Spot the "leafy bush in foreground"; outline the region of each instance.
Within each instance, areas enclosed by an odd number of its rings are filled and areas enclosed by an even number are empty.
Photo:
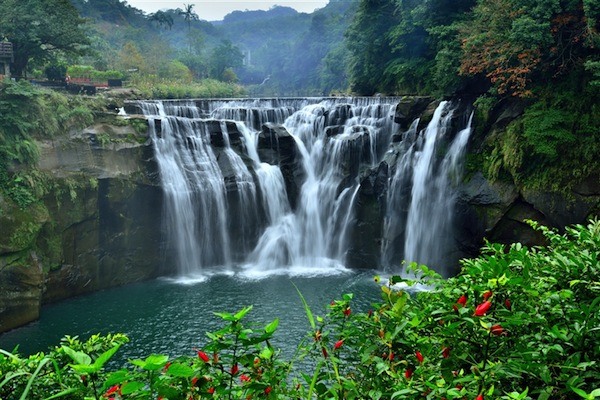
[[[210,342],[194,356],[171,357],[151,354],[145,360],[132,360],[129,368],[106,373],[104,366],[110,358],[127,339],[123,335],[95,336],[83,343],[75,338],[67,338],[47,355],[41,353],[25,359],[4,351],[0,354],[0,399],[144,399],[259,398],[380,399],[592,399],[600,396],[600,221],[591,221],[588,225],[571,227],[562,235],[543,227],[537,227],[547,237],[548,247],[529,249],[519,244],[508,246],[488,244],[479,258],[463,261],[463,271],[457,276],[446,281],[422,266],[410,266],[420,277],[416,281],[391,276],[388,285],[382,286],[382,301],[365,314],[352,312],[352,294],[332,302],[327,315],[315,317],[304,302],[310,329],[293,360],[284,361],[269,342],[277,327],[277,319],[263,328],[242,322],[251,307],[245,308],[235,314],[219,313],[225,324],[221,330],[207,334]]]

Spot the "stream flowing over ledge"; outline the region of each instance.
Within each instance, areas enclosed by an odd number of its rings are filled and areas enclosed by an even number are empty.
[[[407,96],[394,98],[336,98],[254,99],[126,102],[126,117],[149,121],[147,132],[141,134],[131,127],[104,122],[50,141],[38,142],[41,152],[37,168],[48,177],[49,192],[42,200],[23,210],[7,198],[0,198],[0,333],[37,319],[43,304],[111,287],[165,275],[190,274],[228,264],[267,273],[299,266],[314,270],[339,267],[399,272],[403,258],[428,264],[447,276],[456,270],[459,258],[475,256],[484,239],[533,245],[543,240],[522,221],[530,218],[555,227],[582,222],[600,209],[600,179],[597,173],[586,178],[569,194],[516,187],[512,182],[487,180],[479,166],[468,162],[470,154],[481,154],[484,142],[520,115],[518,107],[506,106],[487,121],[469,121],[473,106],[466,98],[442,102],[432,98]],[[179,185],[168,191],[166,161],[190,156],[180,167]],[[188,235],[177,231],[188,222]]]

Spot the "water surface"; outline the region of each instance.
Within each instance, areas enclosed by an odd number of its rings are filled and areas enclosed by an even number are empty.
[[[274,339],[274,345],[283,349],[285,356],[289,358],[310,328],[301,301],[294,284],[299,288],[315,314],[323,315],[331,300],[340,298],[343,293],[355,293],[353,309],[366,311],[372,303],[378,301],[380,290],[378,285],[373,282],[374,271],[348,272],[335,276],[305,277],[273,276],[258,280],[252,280],[236,275],[215,275],[203,281],[183,283],[162,279],[111,289],[49,305],[43,308],[40,320],[0,336],[0,348],[11,350],[19,343],[21,355],[46,350],[50,346],[57,345],[64,335],[79,336],[84,339],[97,332],[102,334],[120,332],[127,334],[132,341],[118,352],[120,360],[143,357],[152,353],[163,353],[171,356],[193,354],[193,349],[200,347],[207,342],[205,332],[219,329],[223,323],[213,312],[236,312],[246,306],[253,305],[253,309],[245,319],[266,324],[276,318],[281,320]]]

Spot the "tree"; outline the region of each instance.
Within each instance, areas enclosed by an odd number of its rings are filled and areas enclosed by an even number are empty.
[[[135,43],[131,42],[126,42],[119,54],[118,67],[123,70],[137,70],[141,72],[146,72],[147,68],[146,62],[143,56],[140,52]]]
[[[462,45],[464,54],[461,66],[462,73],[466,75],[483,74],[489,79],[499,93],[525,97],[532,96],[531,83],[534,78],[548,80],[581,68],[596,54],[599,42],[598,19],[600,8],[591,6],[590,1],[528,0],[479,0],[473,11],[473,19],[463,26],[462,33],[463,38]]]
[[[395,5],[394,0],[362,0],[354,19],[346,34],[346,42],[351,54],[349,69],[351,89],[358,94],[371,95],[378,91],[385,91],[382,85],[383,79],[383,73],[388,62],[394,58],[393,50],[387,37],[391,29],[399,21],[394,13]]]
[[[220,80],[224,79],[223,74],[227,68],[236,68],[242,66],[244,57],[242,53],[238,47],[234,45],[229,40],[225,40],[220,45],[213,49],[211,60],[212,65],[211,70],[213,77]]]
[[[5,37],[14,44],[14,61],[12,68],[14,75],[19,77],[24,75],[30,62],[41,65],[62,55],[72,56],[85,54],[89,41],[81,27],[84,21],[69,0],[3,0],[0,4],[0,37]]]
[[[164,26],[170,30],[171,30],[172,27],[174,23],[173,17],[169,14],[163,11],[157,11],[149,16],[149,21],[154,22],[158,24],[158,26],[162,28]]]
[[[194,4],[184,4],[184,10],[180,10],[180,15],[183,15],[185,21],[187,22],[188,26],[188,30],[191,30],[191,25],[192,21],[195,21],[199,19],[198,15],[193,11],[194,7]]]

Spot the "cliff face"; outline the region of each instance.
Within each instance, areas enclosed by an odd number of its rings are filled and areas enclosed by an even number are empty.
[[[116,126],[101,124],[56,141],[39,143],[41,152],[38,168],[42,175],[46,193],[40,201],[22,210],[6,198],[0,198],[0,225],[3,231],[0,240],[0,331],[5,331],[36,319],[42,303],[54,301],[113,286],[149,278],[159,275],[161,255],[160,237],[161,189],[156,183],[156,167],[152,160],[152,149],[146,136],[137,134],[131,126]]]
[[[473,133],[469,141],[464,177],[456,189],[457,197],[453,220],[453,248],[446,258],[449,265],[457,272],[460,259],[477,256],[485,239],[493,242],[508,243],[519,242],[528,246],[544,244],[543,236],[523,221],[528,219],[535,220],[545,225],[560,229],[570,224],[585,223],[587,219],[600,215],[600,171],[593,171],[570,188],[558,190],[542,187],[532,188],[515,181],[510,175],[505,173],[494,179],[487,179],[484,166],[490,148],[495,147],[497,139],[507,134],[509,124],[521,119],[525,104],[515,101],[503,105],[495,110],[490,117],[475,113],[473,124]],[[386,198],[390,188],[388,183],[396,168],[397,158],[387,157],[376,167],[362,173],[357,210],[357,221],[348,255],[348,262],[354,269],[381,265],[381,244],[384,239],[390,240],[393,246],[402,246],[402,241],[395,238],[382,238],[382,230],[386,207]],[[437,102],[425,103],[425,98],[408,99],[398,107],[395,120],[404,130],[416,118],[420,117],[419,129],[423,128],[429,121]],[[404,231],[396,232],[401,237]]]
[[[167,246],[161,242],[161,218],[163,197],[151,142],[143,129],[133,129],[147,124],[143,118],[123,125],[113,116],[111,120],[68,135],[59,140],[39,142],[41,154],[37,168],[43,176],[44,197],[24,210],[5,197],[0,200],[0,333],[37,319],[42,304],[114,286],[147,279],[171,272],[164,269]],[[469,143],[465,174],[457,189],[451,252],[447,256],[447,263],[457,268],[459,259],[476,255],[485,239],[506,243],[518,241],[527,245],[542,244],[543,238],[522,221],[532,219],[553,227],[562,228],[568,224],[581,223],[600,212],[600,171],[595,171],[568,190],[561,192],[523,187],[505,175],[493,180],[487,179],[481,160],[486,157],[486,146],[505,133],[507,125],[521,116],[522,108],[512,106],[496,112],[494,117],[474,120],[475,131]],[[347,257],[347,265],[354,268],[377,268],[382,264],[381,255],[386,198],[398,158],[394,156],[394,149],[401,144],[402,137],[393,137],[392,150],[378,165],[371,167],[348,165],[348,179],[358,176],[361,182],[355,209],[356,222],[352,231]],[[290,203],[294,207],[304,177],[299,153],[294,140],[283,127],[266,124],[260,134],[258,150],[262,161],[280,165],[284,176]],[[398,105],[395,121],[405,131],[414,119],[420,118],[419,129],[425,127],[438,103],[432,99],[406,97]],[[396,238],[385,238],[395,246],[403,246]],[[230,138],[236,136],[234,128],[229,126]],[[241,154],[241,147],[232,142],[232,147]],[[234,179],[224,172],[226,182]],[[217,126],[216,138],[223,138]],[[465,101],[463,111],[471,106]],[[405,233],[397,231],[399,237]]]

